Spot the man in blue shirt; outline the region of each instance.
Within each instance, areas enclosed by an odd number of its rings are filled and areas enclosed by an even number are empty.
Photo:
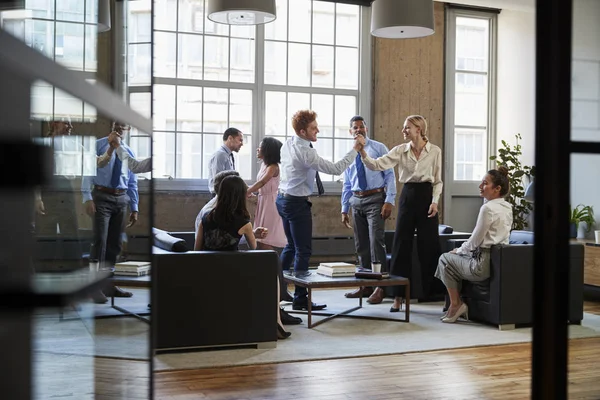
[[[239,152],[239,151],[243,145],[243,133],[236,128],[230,127],[223,133],[223,145],[213,154],[209,160],[208,167],[209,171],[208,178],[208,188],[213,197],[217,195],[214,190],[214,178],[217,173],[227,170],[236,170],[236,164],[233,152]]]
[[[130,208],[129,223],[127,227],[133,226],[138,218],[138,207],[139,199],[136,175],[126,168],[126,167],[114,152],[107,166],[98,169],[95,177],[83,177],[81,188],[87,214],[92,216],[94,236],[89,260],[98,260],[101,269],[113,269],[121,249],[121,235],[128,204]],[[97,140],[96,145],[96,152],[98,156],[103,155],[110,145],[108,136]],[[113,122],[113,131],[121,135],[131,129],[127,124]],[[131,297],[132,293],[124,291],[118,287],[114,287],[114,295],[118,297]],[[136,158],[131,149],[122,142],[120,146],[124,148],[132,158]],[[98,304],[108,301],[105,297],[98,295],[94,299]]]
[[[386,253],[384,237],[385,231],[385,220],[390,217],[396,194],[396,187],[394,170],[374,171],[365,167],[359,154],[353,163],[344,171],[344,181],[341,200],[342,223],[350,227],[348,211],[352,206],[352,213],[355,244],[359,258],[361,267],[369,270],[374,263],[386,265]],[[355,115],[350,121],[350,134],[355,138],[359,136],[364,137],[366,141],[364,149],[370,157],[376,159],[388,153],[388,148],[383,144],[367,137],[368,129],[363,117]],[[346,297],[355,298],[362,296],[369,297],[373,292],[373,288],[360,288],[353,292],[346,293]],[[368,301],[374,304],[380,303],[383,299],[380,292],[377,296],[372,296]]]

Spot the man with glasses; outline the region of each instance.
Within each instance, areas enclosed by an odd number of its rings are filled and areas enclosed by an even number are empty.
[[[84,177],[82,181],[82,192],[87,214],[92,216],[94,237],[89,261],[98,261],[101,270],[114,270],[114,266],[122,247],[121,236],[128,204],[130,208],[128,227],[134,226],[138,218],[138,207],[139,199],[136,175],[124,166],[122,160],[116,156],[112,156],[108,164],[98,169],[95,177]],[[96,154],[100,156],[106,153],[111,146],[108,136],[96,141]],[[113,122],[112,131],[120,136],[130,130],[130,125],[118,122]],[[116,297],[131,297],[132,293],[115,286],[110,294]],[[105,294],[99,293],[94,296],[95,303],[103,303],[108,302]],[[132,159],[136,157],[133,152],[125,143],[119,143]]]

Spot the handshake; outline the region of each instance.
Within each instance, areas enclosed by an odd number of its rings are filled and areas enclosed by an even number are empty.
[[[108,141],[111,147],[115,149],[119,147],[120,147],[121,140],[121,136],[118,132],[114,131],[112,131],[109,135],[108,137]]]
[[[362,152],[366,143],[365,137],[361,135],[356,135],[355,138],[355,142],[353,147],[354,149],[355,150],[360,153]]]

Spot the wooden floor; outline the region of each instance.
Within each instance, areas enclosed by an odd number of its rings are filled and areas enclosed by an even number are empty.
[[[357,399],[377,400],[392,399],[523,399],[530,398],[531,344],[507,345],[372,357],[223,368],[163,372],[155,374],[155,399],[213,399],[217,400],[266,399],[322,399],[326,400]],[[600,399],[600,338],[570,340],[569,346],[569,399]],[[584,311],[600,315],[600,303],[586,303]]]

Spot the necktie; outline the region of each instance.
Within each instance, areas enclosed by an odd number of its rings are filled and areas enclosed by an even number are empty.
[[[234,169],[235,171],[235,161],[233,153],[230,153],[230,158],[233,171]]]
[[[113,166],[111,181],[111,187],[116,189],[119,185],[122,172],[122,163],[116,153],[114,154],[115,160]]]
[[[367,182],[366,178],[365,167],[362,161],[361,156],[362,155],[358,154],[355,161],[356,165],[356,169],[359,187],[363,191],[367,189]]]
[[[317,170],[316,173],[315,177],[319,196],[324,194],[325,192],[322,182],[320,178],[319,173]],[[313,146],[311,142],[309,145],[310,148],[313,148]]]

